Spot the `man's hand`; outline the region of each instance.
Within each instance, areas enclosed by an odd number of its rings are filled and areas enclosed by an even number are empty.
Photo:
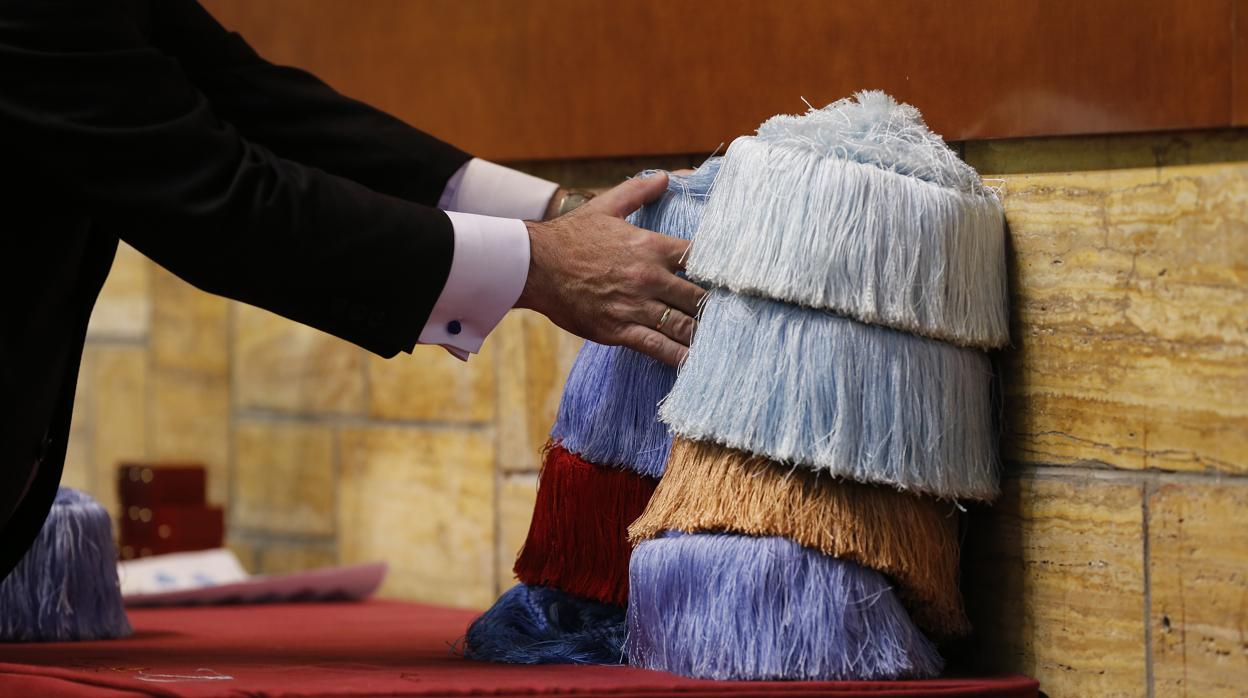
[[[629,180],[563,216],[547,222],[527,222],[531,244],[529,276],[516,306],[539,311],[565,330],[599,343],[625,346],[674,366],[683,361],[695,327],[694,317],[704,292],[700,287],[675,275],[683,268],[688,242],[640,229],[625,222],[622,218],[661,195],[667,188],[667,174]]]

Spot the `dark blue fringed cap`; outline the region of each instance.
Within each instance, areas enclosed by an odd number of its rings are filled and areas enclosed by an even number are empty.
[[[625,608],[575,597],[550,587],[517,584],[502,595],[493,606],[471,624],[464,640],[464,655],[469,659],[519,664],[571,663],[584,664],[622,664],[625,627]]]

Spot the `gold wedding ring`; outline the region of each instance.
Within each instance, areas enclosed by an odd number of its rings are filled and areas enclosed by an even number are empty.
[[[668,306],[662,314],[655,327],[655,331],[661,331],[663,327],[669,318],[672,312],[672,308]]]

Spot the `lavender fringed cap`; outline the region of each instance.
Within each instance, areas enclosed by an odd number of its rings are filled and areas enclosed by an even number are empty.
[[[630,571],[631,586],[625,649],[630,664],[698,678],[744,680],[876,680],[935,677],[944,664],[933,646],[913,624],[886,581],[878,572],[803,548],[784,538],[713,534],[669,535],[640,543],[634,551]]]
[[[671,443],[667,428],[657,420],[658,404],[672,387],[676,377],[675,369],[624,347],[606,346],[587,341],[579,352],[568,378],[551,437],[568,450],[593,463],[623,467],[648,476],[662,476]],[[668,190],[661,198],[632,214],[627,220],[637,226],[682,239],[690,239],[697,225],[722,158],[709,159],[690,175],[669,175]]]
[[[124,610],[117,572],[118,553],[112,537],[110,517],[104,508],[87,494],[63,486],[58,492],[44,525],[30,549],[7,578],[0,582],[0,642],[47,642],[112,639],[130,635],[132,631]]]

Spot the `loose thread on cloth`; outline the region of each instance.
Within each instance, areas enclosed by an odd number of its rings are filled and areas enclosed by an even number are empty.
[[[117,571],[118,554],[112,535],[110,518],[106,509],[84,492],[61,486],[45,522],[32,546],[6,579],[0,582],[0,641],[19,642],[101,640],[128,636],[133,632],[124,610]]]
[[[958,514],[954,505],[884,487],[863,485],[799,468],[785,467],[770,460],[707,442],[698,442],[675,438],[667,470],[644,513],[628,529],[634,545],[672,529],[688,533],[723,532],[756,536],[780,536],[817,551],[882,572],[896,582],[898,595],[917,624],[928,632],[941,637],[961,636],[970,630],[959,588]]]
[[[716,288],[708,295],[690,351],[671,392],[660,406],[660,417],[675,434],[697,440],[711,441],[769,458],[865,483],[883,484],[941,498],[993,499],[999,491],[991,365],[985,353],[766,299],[742,296]]]
[[[657,420],[658,403],[669,391],[675,379],[675,369],[625,347],[601,345],[587,341],[578,354],[567,380],[551,437],[565,448],[591,462],[622,467],[653,477],[661,476],[671,443],[667,428]],[[677,238],[690,239],[697,225],[722,158],[709,159],[690,175],[669,175],[668,191],[656,201],[641,208],[628,219],[632,224]]]
[[[498,598],[493,606],[471,624],[463,641],[462,653],[469,659],[517,664],[571,663],[576,664],[620,664],[623,658],[622,648],[625,632],[625,608],[582,599],[553,588],[517,584]]]
[[[722,534],[669,535],[640,543],[634,553],[630,570],[632,591],[628,609],[628,631],[625,648],[629,664],[698,678],[753,680],[873,680],[935,677],[944,664],[935,649],[912,622],[881,574],[855,564],[817,553],[781,537],[756,538]]]
[[[966,346],[999,347],[1009,343],[1004,217],[999,197],[924,124],[917,110],[880,92],[864,92],[800,116],[777,116],[761,125],[756,136],[740,137],[729,147],[701,221],[688,262],[689,277],[700,282],[816,308]]]
[[[534,511],[527,538],[516,560],[514,571],[519,580],[530,585],[550,586],[575,595],[600,602],[623,605],[628,596],[628,566],[631,549],[627,539],[627,526],[641,514],[654,491],[658,480],[622,469],[597,465],[586,461],[556,444],[548,444],[539,481]]]

